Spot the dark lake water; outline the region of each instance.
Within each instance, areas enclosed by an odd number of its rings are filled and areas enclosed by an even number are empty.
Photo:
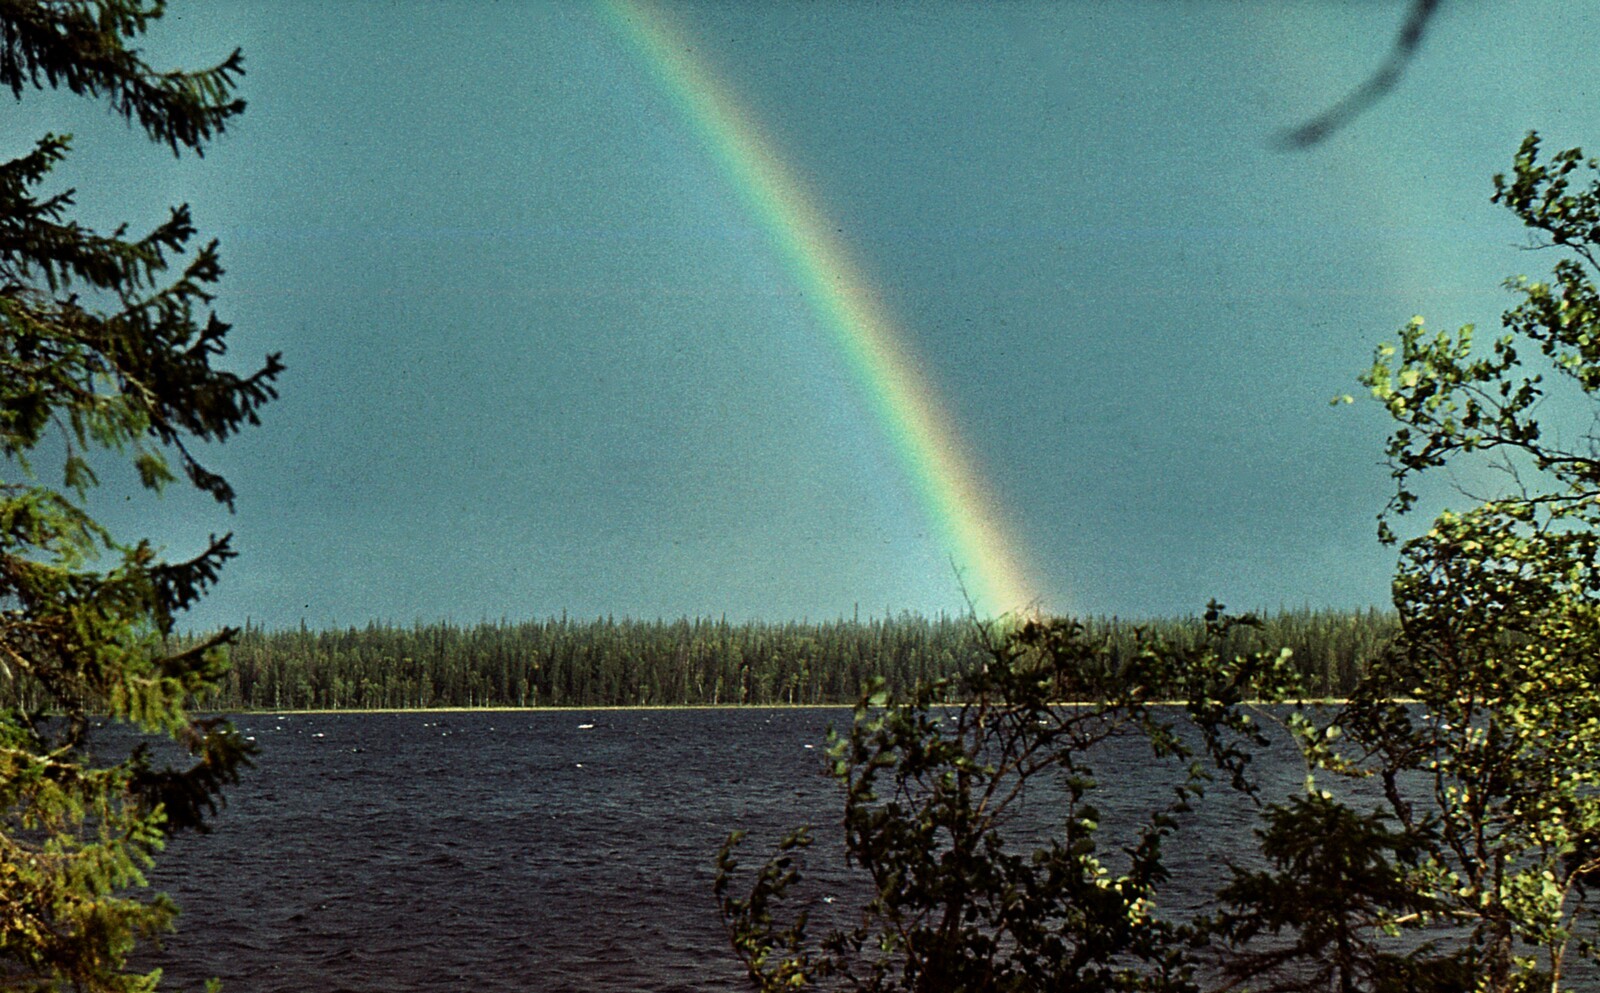
[[[234,790],[211,835],[175,838],[151,882],[181,904],[180,931],[159,958],[172,988],[196,988],[210,975],[235,991],[562,991],[744,989],[742,971],[729,950],[711,893],[715,852],[730,830],[751,830],[746,862],[757,862],[772,840],[795,824],[811,822],[822,828],[808,864],[820,892],[850,890],[838,844],[839,792],[822,771],[826,727],[850,722],[849,709],[505,712],[245,716],[237,725],[262,746],[257,765]],[[1251,814],[1243,805],[1208,801],[1170,854],[1180,873],[1208,877],[1230,845],[1248,846]],[[1169,797],[1169,778],[1132,753],[1103,762],[1108,807],[1137,811]],[[1168,905],[1176,908],[1200,898],[1179,886]],[[1284,769],[1284,788],[1298,781],[1298,770]]]

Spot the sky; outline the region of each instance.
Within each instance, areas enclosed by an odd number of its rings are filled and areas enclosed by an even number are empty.
[[[1239,609],[1385,605],[1395,554],[1376,543],[1374,517],[1390,493],[1378,405],[1330,406],[1414,313],[1441,327],[1498,322],[1507,275],[1549,268],[1489,193],[1524,133],[1538,128],[1551,149],[1600,140],[1600,105],[1587,84],[1600,43],[1600,6],[1557,0],[1446,1],[1398,89],[1317,147],[1290,152],[1279,139],[1352,91],[1384,60],[1406,11],[1403,2],[848,3],[178,2],[144,44],[155,63],[196,67],[244,48],[246,114],[201,157],[174,158],[88,100],[31,92],[11,108],[0,151],[14,155],[43,130],[74,133],[74,151],[49,188],[75,187],[86,223],[147,227],[184,201],[228,267],[217,301],[240,370],[279,350],[289,368],[261,426],[204,453],[240,493],[234,515],[187,493],[141,494],[127,473],[106,473],[94,507],[122,537],[150,536],[174,557],[195,553],[208,533],[233,531],[240,555],[188,624],[327,625],[605,616],[787,619],[1019,609],[1141,617],[1194,613],[1213,597]]]

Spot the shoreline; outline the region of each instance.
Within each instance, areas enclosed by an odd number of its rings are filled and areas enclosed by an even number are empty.
[[[284,715],[289,716],[361,714],[510,713],[710,710],[854,710],[856,703],[777,703],[743,704],[716,703],[709,704],[555,705],[517,706],[512,705],[375,708],[303,708],[194,711],[193,713],[220,716]],[[1341,706],[1350,702],[1345,698],[1306,698],[1280,701],[1246,701],[1244,705],[1252,707],[1312,706]],[[1188,706],[1187,701],[1179,700],[1148,701],[1149,706],[1172,708]],[[1089,707],[1097,705],[1094,701],[1063,701],[1054,705],[1062,707]],[[1397,699],[1397,703],[1411,703],[1416,701]],[[954,707],[961,704],[952,703],[941,706]]]
[[[525,706],[503,705],[477,706],[451,706],[400,708],[322,708],[260,709],[205,711],[203,713],[232,716],[273,715],[360,714],[509,713],[620,711],[717,710],[758,710],[853,709],[854,704],[834,704],[830,703],[804,704],[775,703],[771,704],[645,704],[623,705],[547,705]]]

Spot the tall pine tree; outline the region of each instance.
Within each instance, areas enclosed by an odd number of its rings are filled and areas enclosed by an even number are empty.
[[[0,165],[0,678],[26,686],[40,709],[0,711],[0,986],[13,990],[153,990],[159,976],[132,973],[125,963],[137,943],[169,930],[176,910],[169,900],[143,892],[143,874],[170,831],[201,826],[248,754],[229,724],[190,716],[185,703],[219,678],[231,630],[175,653],[166,649],[176,616],[203,596],[232,552],[225,536],[188,561],[165,561],[147,541],[118,539],[92,517],[85,504],[99,468],[116,459],[130,459],[143,486],[157,491],[181,478],[231,508],[235,494],[225,479],[199,461],[200,444],[222,440],[255,420],[282,368],[276,354],[248,376],[217,367],[229,328],[210,311],[212,288],[222,274],[215,242],[192,247],[196,232],[185,205],[148,233],[98,232],[72,219],[73,193],[36,191],[69,148],[69,137],[47,133],[25,154]],[[164,12],[162,0],[0,0],[0,82],[20,102],[31,91],[63,88],[96,99],[175,155],[201,152],[245,106],[232,94],[243,67],[238,50],[212,68],[194,72],[157,70],[144,61],[135,43]],[[182,747],[176,764],[159,760],[146,744],[118,756],[89,751],[90,714],[103,713]]]

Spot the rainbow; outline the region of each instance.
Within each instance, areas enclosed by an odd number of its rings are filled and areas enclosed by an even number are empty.
[[[1005,536],[993,504],[958,440],[958,435],[903,342],[903,336],[879,304],[824,217],[752,116],[693,53],[693,49],[653,7],[638,0],[601,0],[604,16],[639,56],[686,121],[690,123],[768,237],[839,348],[909,476],[917,495],[977,611],[991,616],[1033,607],[1034,591]]]

